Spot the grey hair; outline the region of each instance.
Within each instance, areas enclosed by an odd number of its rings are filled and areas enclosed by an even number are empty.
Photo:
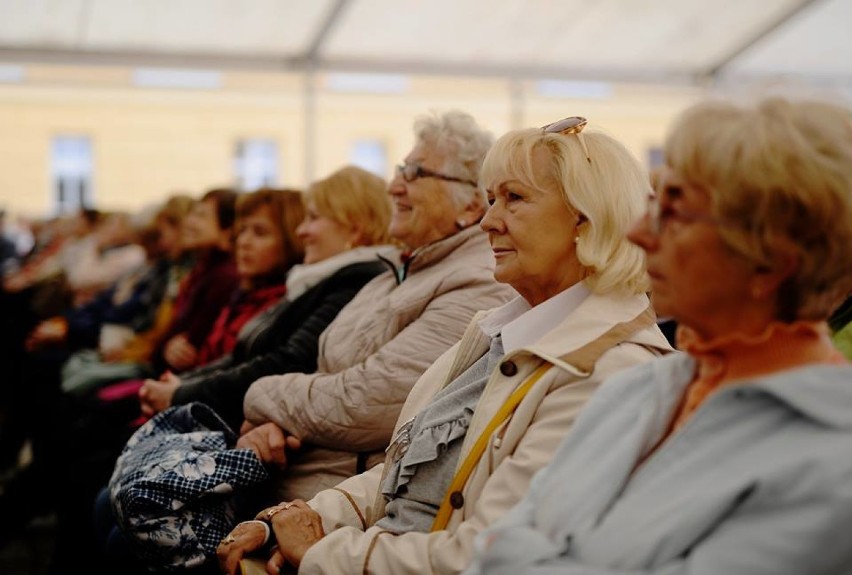
[[[441,170],[448,175],[473,181],[478,183],[481,167],[486,154],[494,142],[494,137],[492,133],[482,128],[470,114],[457,110],[452,110],[440,114],[436,112],[421,116],[416,119],[414,127],[417,143],[431,147],[445,158]],[[461,209],[477,197],[485,205],[484,191],[479,186],[475,187],[466,184],[445,181],[452,193],[455,205]]]

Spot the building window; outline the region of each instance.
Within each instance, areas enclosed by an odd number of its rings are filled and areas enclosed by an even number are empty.
[[[664,153],[663,148],[659,147],[652,147],[648,149],[648,168],[653,169],[660,167],[664,164]]]
[[[387,160],[387,153],[386,148],[383,142],[376,140],[358,140],[353,143],[351,150],[351,162],[355,165],[373,173],[383,178],[388,177]]]
[[[408,76],[397,74],[344,73],[330,73],[325,76],[325,86],[329,91],[347,93],[390,94],[403,94],[409,90],[410,80]]]
[[[83,136],[58,136],[53,139],[52,146],[52,154],[53,192],[55,211],[59,213],[73,213],[82,208],[93,207],[94,203],[94,195],[92,182],[93,176],[92,148],[90,138]]]
[[[278,146],[274,140],[252,139],[237,141],[235,157],[235,170],[237,185],[242,191],[251,191],[264,187],[275,187],[279,181]]]

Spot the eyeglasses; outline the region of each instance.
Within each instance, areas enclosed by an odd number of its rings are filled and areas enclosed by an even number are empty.
[[[586,156],[588,162],[591,163],[590,155],[582,134],[582,131],[587,124],[587,119],[583,117],[575,116],[562,119],[546,125],[541,128],[542,133],[558,133],[564,135],[576,135]]]
[[[717,225],[732,225],[728,221],[706,214],[699,214],[681,211],[676,211],[672,209],[663,210],[660,199],[657,195],[651,194],[647,198],[647,213],[650,231],[655,235],[660,235],[664,230],[668,222],[673,220],[687,223],[700,221]]]
[[[478,188],[478,184],[472,180],[445,175],[424,168],[417,164],[406,164],[396,165],[396,172],[407,182],[411,182],[421,178],[434,178],[442,180],[467,184]]]

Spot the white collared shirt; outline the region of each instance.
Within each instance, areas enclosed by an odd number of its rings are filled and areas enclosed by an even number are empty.
[[[557,326],[591,294],[582,282],[570,287],[532,308],[523,297],[519,296],[499,308],[493,313],[479,322],[480,329],[491,338],[501,333],[505,354],[532,344]]]

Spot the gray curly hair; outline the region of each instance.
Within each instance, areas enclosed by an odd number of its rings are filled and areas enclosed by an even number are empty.
[[[470,114],[455,109],[442,113],[434,112],[418,117],[415,122],[414,127],[417,143],[431,147],[443,155],[445,161],[441,169],[445,174],[478,182],[482,163],[486,154],[494,142],[494,136],[480,126]],[[479,187],[475,188],[464,183],[446,182],[453,195],[454,202],[459,208],[467,205],[476,195],[484,203],[484,193]]]

